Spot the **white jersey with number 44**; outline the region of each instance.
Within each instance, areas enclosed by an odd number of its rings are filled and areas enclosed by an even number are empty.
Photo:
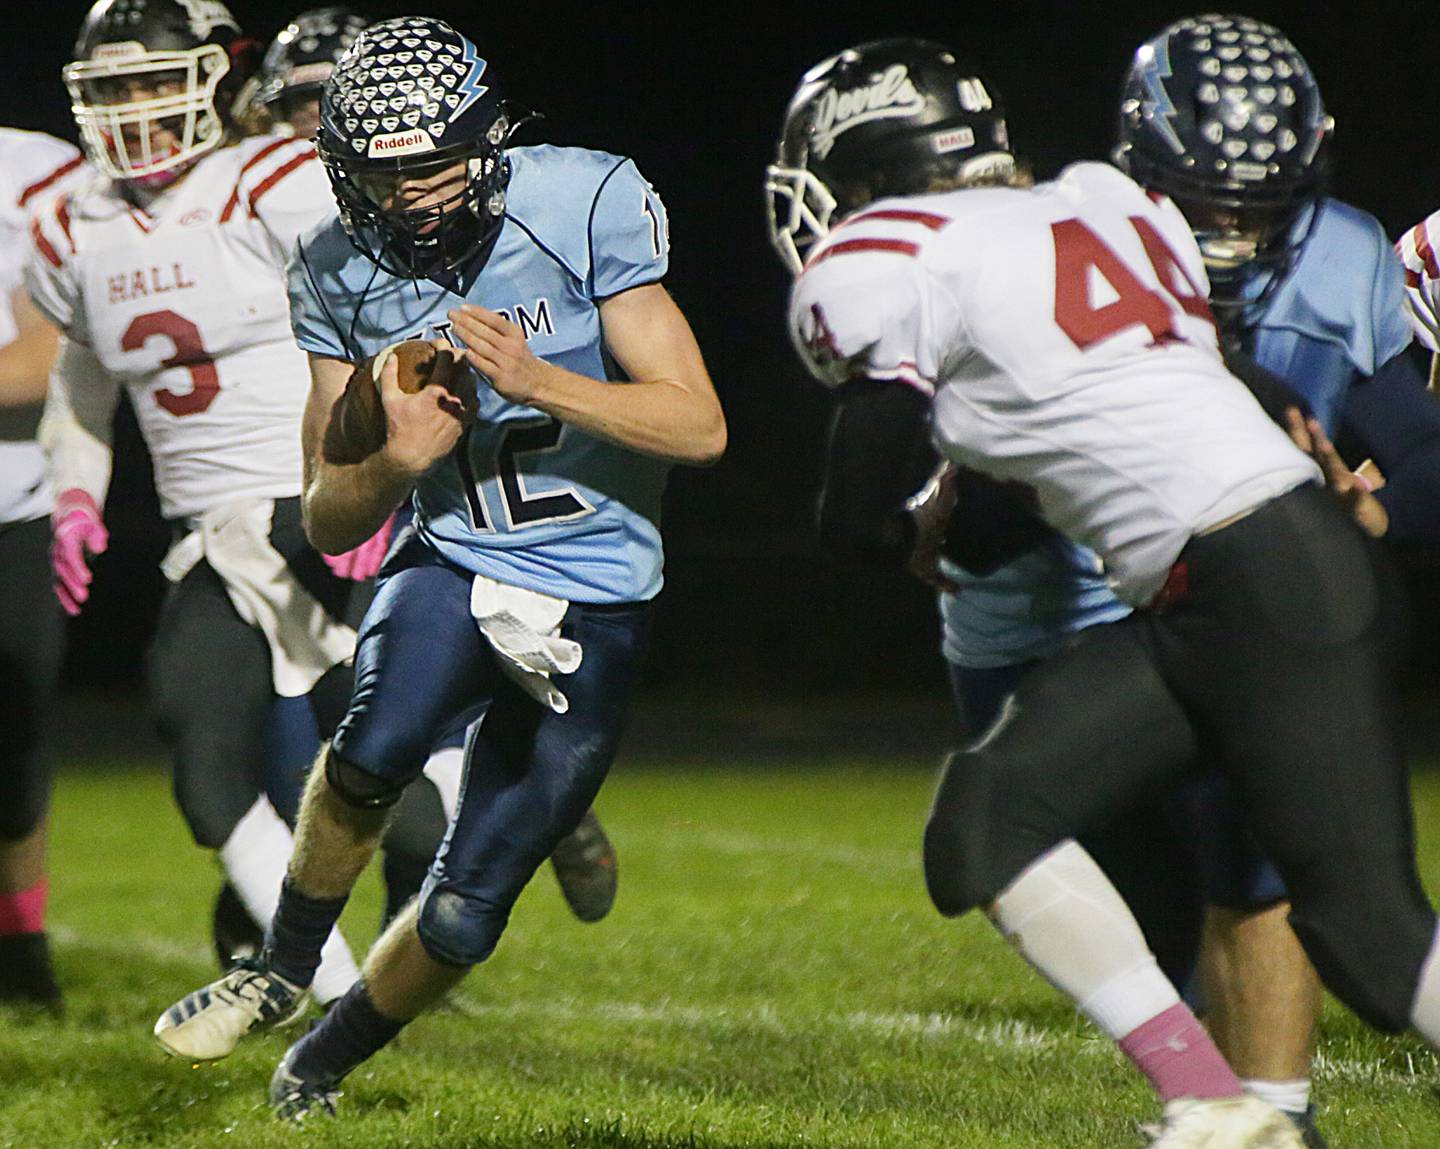
[[[141,208],[106,179],[55,201],[34,223],[27,281],[34,299],[69,338],[54,380],[51,405],[62,404],[95,435],[121,384],[126,387],[153,459],[162,512],[170,518],[194,515],[224,503],[298,495],[301,488],[300,422],[308,388],[307,357],[294,345],[283,270],[296,236],[334,211],[329,187],[311,143],[291,138],[257,137],[206,155],[180,182]]]
[[[792,336],[813,375],[834,386],[856,377],[901,380],[932,396],[934,433],[940,450],[962,466],[1032,487],[1045,520],[1101,555],[1119,596],[1137,606],[1152,599],[1188,538],[1319,476],[1319,471],[1222,365],[1201,256],[1180,212],[1107,165],[1088,163],[1069,166],[1056,181],[1031,188],[978,188],[877,201],[848,218],[813,249],[790,299]]]

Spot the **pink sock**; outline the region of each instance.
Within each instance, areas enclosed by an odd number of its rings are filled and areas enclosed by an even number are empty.
[[[10,893],[0,893],[0,936],[41,932],[44,927],[45,909],[48,891],[48,880],[43,879],[27,890]]]
[[[1183,1097],[1206,1099],[1240,1096],[1243,1092],[1240,1082],[1208,1035],[1188,1007],[1181,1002],[1139,1026],[1119,1041],[1121,1050],[1151,1082],[1162,1101],[1167,1102]]]

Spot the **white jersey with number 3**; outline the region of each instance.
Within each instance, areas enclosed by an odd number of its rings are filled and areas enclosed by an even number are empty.
[[[35,220],[26,281],[37,304],[64,332],[72,345],[62,357],[51,402],[67,402],[94,422],[101,403],[87,393],[120,383],[127,388],[153,460],[162,513],[171,518],[194,515],[227,502],[295,496],[301,489],[300,421],[308,389],[307,361],[291,335],[283,270],[296,236],[334,211],[329,187],[311,143],[293,138],[259,137],[208,154],[178,183],[141,209],[105,180],[57,201]]]
[[[1202,261],[1184,219],[1168,201],[1156,200],[1110,166],[1086,163],[1068,167],[1058,180],[1029,189],[978,188],[875,202],[837,226],[813,251],[791,297],[791,334],[813,374],[833,386],[857,377],[902,380],[933,396],[933,431],[942,452],[965,467],[1032,487],[1046,521],[1101,555],[1118,594],[1133,605],[1150,601],[1188,538],[1320,475],[1316,465],[1294,446],[1221,362]]]

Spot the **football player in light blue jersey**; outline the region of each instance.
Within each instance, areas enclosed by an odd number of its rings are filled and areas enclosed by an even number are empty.
[[[286,1120],[333,1109],[338,1083],[494,950],[516,898],[541,862],[587,811],[613,759],[645,644],[649,602],[662,586],[659,499],[671,463],[711,464],[725,450],[726,423],[689,327],[661,284],[669,251],[665,209],[629,159],[578,148],[506,148],[513,126],[490,66],[470,41],[439,20],[403,17],[366,28],[323,88],[319,144],[340,208],[338,217],[300,240],[291,267],[291,304],[297,340],[310,356],[313,386],[305,423],[307,533],[323,552],[343,551],[374,534],[398,503],[413,496],[414,522],[393,544],[360,633],[352,704],[301,804],[295,859],[263,954],[165,1012],[155,1034],[169,1051],[198,1060],[225,1057],[244,1034],[286,1023],[303,1009],[318,946],[375,846],[391,805],[422,767],[434,729],[473,706],[486,708],[467,740],[464,792],[422,894],[374,946],[359,984],[284,1056],[270,1084],[271,1106]],[[433,340],[462,360],[448,386],[401,391],[395,355],[357,375],[353,366],[410,337]],[[371,386],[372,369],[387,426],[383,446],[356,461],[333,448],[354,388]]]
[[[1440,415],[1408,353],[1402,270],[1378,221],[1363,212],[1321,194],[1330,121],[1305,62],[1278,30],[1244,18],[1207,17],[1173,23],[1140,48],[1124,88],[1117,162],[1151,192],[1173,197],[1192,224],[1211,279],[1211,304],[1233,371],[1253,376],[1246,359],[1281,379],[1309,411],[1308,427],[1292,424],[1292,432],[1326,448],[1332,435],[1377,464],[1387,483],[1378,491],[1387,537],[1398,542],[1433,540],[1440,532]],[[1288,900],[1277,873],[1259,855],[1225,785],[1207,778],[1169,805],[1167,820],[1140,813],[1084,842],[1120,887],[1172,977],[1182,978],[1193,955],[1201,901],[1208,901],[1206,983],[1217,1042],[1248,1087],[1295,1117],[1311,1149],[1324,1146],[1308,1097],[1318,982],[1287,923]],[[985,577],[970,574],[927,549],[919,568],[940,584],[945,654],[966,726],[982,731],[1022,676],[1079,630],[1129,613],[1108,591],[1092,555],[1062,540],[1049,539]],[[946,499],[939,493],[921,512],[934,522]],[[1165,852],[1179,828],[1188,850]]]

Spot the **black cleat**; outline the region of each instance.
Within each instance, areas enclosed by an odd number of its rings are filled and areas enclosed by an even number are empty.
[[[232,885],[226,881],[217,894],[212,916],[212,934],[217,960],[222,971],[228,970],[236,961],[257,956],[264,944],[264,930],[253,918]]]
[[[1329,1149],[1328,1143],[1316,1125],[1317,1109],[1313,1104],[1302,1114],[1287,1114],[1295,1124],[1301,1134],[1305,1149]]]
[[[573,914],[581,921],[589,923],[599,921],[609,913],[614,903],[618,885],[618,862],[615,851],[593,809],[587,811],[574,831],[557,845],[551,856],[551,863],[562,893]]]
[[[336,1103],[340,1095],[339,1081],[309,1081],[302,1078],[289,1067],[297,1046],[292,1046],[275,1070],[268,1087],[268,1101],[277,1119],[294,1124],[301,1124],[314,1115],[334,1116]]]
[[[47,936],[42,932],[0,936],[0,1003],[38,1008],[58,1018],[63,1012],[63,997],[55,978]]]

